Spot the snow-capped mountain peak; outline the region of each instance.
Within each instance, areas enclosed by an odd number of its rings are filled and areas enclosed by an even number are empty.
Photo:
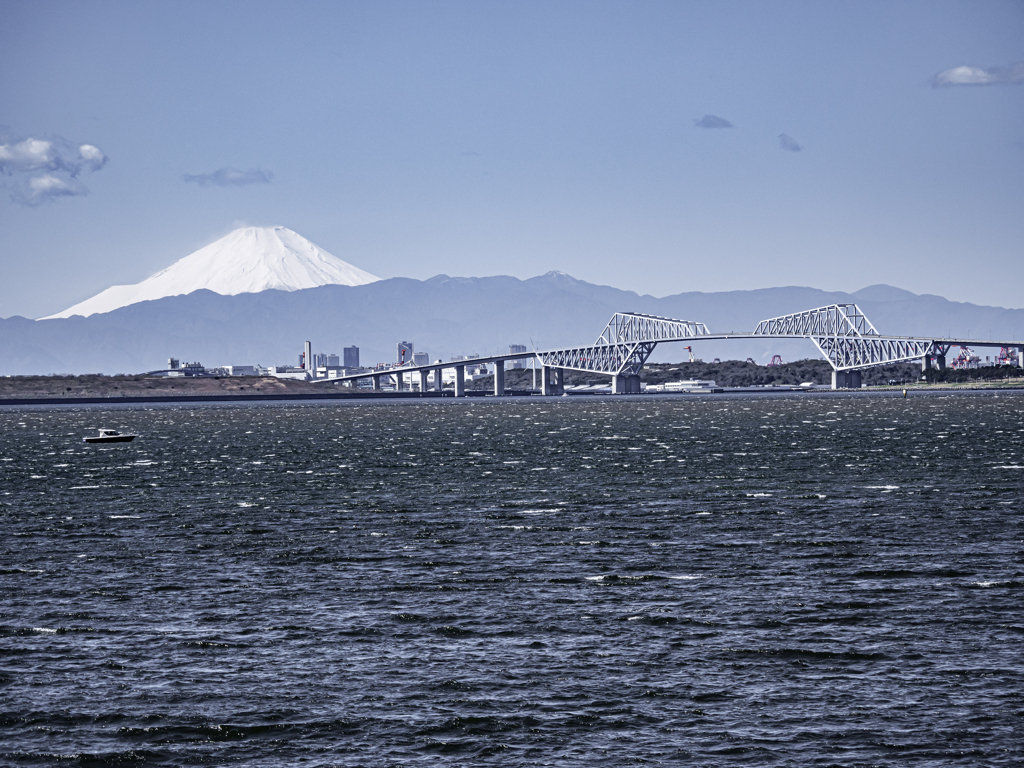
[[[225,295],[258,292],[271,289],[291,291],[326,285],[364,285],[381,279],[332,255],[286,227],[247,227],[234,230],[226,236],[183,258],[138,284],[111,287],[93,297],[42,320],[108,312],[135,303],[207,289]]]

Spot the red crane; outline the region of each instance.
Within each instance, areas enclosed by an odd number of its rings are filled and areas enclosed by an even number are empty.
[[[960,345],[961,351],[957,358],[950,363],[950,368],[961,370],[978,367],[980,361],[980,357],[973,352],[970,348],[964,345]]]
[[[780,355],[776,354],[772,358],[771,362],[769,363],[769,367],[777,367],[783,365],[783,361]]]

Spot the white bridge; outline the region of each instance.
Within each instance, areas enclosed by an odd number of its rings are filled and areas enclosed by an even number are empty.
[[[381,376],[394,378],[401,389],[405,374],[420,375],[420,391],[427,392],[428,374],[433,371],[435,389],[441,389],[441,369],[455,368],[455,396],[464,396],[464,372],[466,365],[494,363],[494,395],[504,395],[504,361],[533,358],[542,368],[542,394],[561,394],[563,390],[563,370],[572,370],[610,376],[614,393],[640,393],[640,371],[658,344],[684,341],[740,339],[810,339],[833,368],[832,388],[861,388],[861,370],[900,362],[921,361],[923,370],[929,368],[934,360],[938,368],[944,368],[946,352],[953,346],[1018,348],[1018,364],[1024,365],[1024,342],[991,340],[891,336],[880,334],[856,304],[834,304],[761,321],[750,333],[714,333],[703,323],[632,313],[615,313],[592,345],[544,350],[520,354],[496,355],[446,363],[437,362],[422,366],[407,365],[318,381],[338,383],[370,378],[375,389],[381,389]]]

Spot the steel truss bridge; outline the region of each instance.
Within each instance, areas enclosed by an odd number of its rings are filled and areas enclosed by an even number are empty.
[[[832,388],[861,388],[861,370],[902,362],[920,361],[926,371],[934,362],[939,369],[945,368],[945,356],[952,346],[1018,348],[1018,365],[1024,365],[1024,341],[1014,341],[890,336],[880,334],[855,303],[831,305],[763,320],[750,333],[714,333],[703,323],[635,313],[615,313],[592,345],[544,350],[520,354],[497,355],[419,366],[407,365],[318,380],[325,383],[355,382],[361,379],[371,379],[375,389],[380,389],[382,376],[394,378],[401,388],[405,374],[420,375],[420,391],[427,391],[428,373],[434,372],[435,388],[441,389],[441,369],[456,368],[455,395],[464,395],[464,370],[467,365],[494,363],[495,395],[504,394],[504,363],[508,360],[534,359],[542,369],[542,393],[559,395],[563,388],[563,370],[571,370],[611,376],[613,393],[639,393],[639,373],[658,344],[704,340],[810,339],[833,368]]]

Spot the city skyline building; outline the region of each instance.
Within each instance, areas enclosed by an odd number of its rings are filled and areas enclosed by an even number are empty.
[[[527,347],[521,344],[511,344],[509,347],[509,354],[519,354],[526,353]],[[522,369],[526,367],[526,362],[523,360],[514,360],[511,364],[511,368],[516,369]]]

